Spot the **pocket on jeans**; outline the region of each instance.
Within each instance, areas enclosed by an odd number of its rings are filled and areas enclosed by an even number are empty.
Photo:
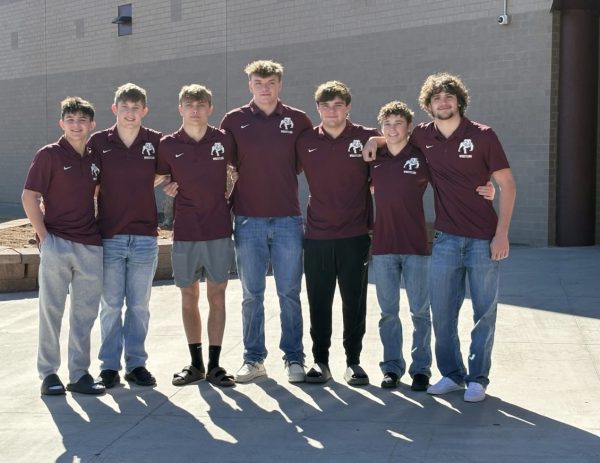
[[[238,227],[245,224],[248,218],[247,216],[237,215],[235,216],[234,217],[234,223],[235,227]]]
[[[42,250],[48,247],[50,242],[52,238],[52,234],[48,233],[47,233],[46,237],[42,243],[38,245],[38,248],[41,254]]]

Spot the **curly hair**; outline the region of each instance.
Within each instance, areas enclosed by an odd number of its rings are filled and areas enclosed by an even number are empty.
[[[244,70],[249,79],[252,75],[256,75],[262,78],[269,77],[275,75],[281,80],[283,73],[284,68],[280,63],[270,60],[258,60],[248,64]]]
[[[385,119],[392,115],[397,115],[403,117],[406,121],[409,125],[412,121],[414,116],[414,112],[408,107],[406,103],[399,101],[393,101],[383,105],[379,111],[377,119],[380,124],[384,124],[383,123]]]
[[[444,72],[430,75],[426,79],[421,89],[418,101],[421,109],[431,115],[428,107],[433,96],[443,91],[456,96],[458,103],[458,107],[461,118],[466,111],[469,101],[468,90],[462,81],[459,76],[454,75]]]
[[[316,103],[324,103],[333,100],[337,97],[340,97],[344,102],[347,105],[351,103],[351,96],[349,87],[341,81],[328,81],[318,86],[315,92],[314,97]]]

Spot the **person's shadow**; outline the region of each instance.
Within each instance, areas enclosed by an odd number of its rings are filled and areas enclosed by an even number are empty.
[[[198,462],[262,462],[269,461],[304,462],[308,460],[358,462],[380,461],[565,462],[600,462],[600,438],[593,434],[504,401],[489,394],[484,402],[476,404],[464,403],[461,391],[436,397],[421,392],[412,392],[406,383],[393,390],[385,390],[373,385],[357,388],[332,380],[324,385],[307,384],[284,386],[269,378],[261,378],[253,383],[232,388],[218,388],[204,381],[178,389],[169,397],[153,388],[117,387],[101,397],[74,395],[70,398],[48,397],[42,398],[62,436],[65,451],[56,462],[89,461],[127,462],[132,461],[157,462],[180,460]]]
[[[461,392],[435,397],[422,392],[413,392],[406,383],[394,390],[385,390],[373,385],[354,389],[333,379],[324,385],[303,384],[287,388],[270,379],[260,379],[249,388],[245,386],[227,390],[208,387],[199,387],[200,396],[209,404],[209,419],[226,433],[236,437],[235,445],[228,447],[222,461],[238,461],[243,455],[246,461],[306,461],[315,457],[323,461],[420,461],[577,462],[600,462],[600,439],[596,435],[509,403],[491,395],[481,404],[464,403]],[[208,449],[207,457],[219,458],[219,454]]]
[[[65,450],[63,454],[54,461],[58,463],[80,461],[144,462],[176,460],[187,453],[191,456],[199,454],[199,450],[208,445],[219,448],[220,453],[224,447],[231,446],[228,442],[215,440],[198,418],[173,402],[171,398],[153,388],[133,386],[129,388],[119,385],[100,397],[74,394],[67,400],[67,396],[53,397],[43,396],[42,400],[48,409],[61,435]],[[189,461],[199,461],[196,457]]]

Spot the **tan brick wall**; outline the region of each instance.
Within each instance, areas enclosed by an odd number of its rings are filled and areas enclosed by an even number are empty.
[[[24,291],[30,291],[38,289],[39,251],[35,248],[11,249],[0,249],[0,293]],[[158,262],[154,280],[168,280],[172,278],[171,254],[172,240],[160,240],[159,245]]]
[[[497,26],[496,17],[502,13],[503,1],[480,0],[406,0],[307,0],[303,1],[275,0],[181,1],[181,19],[172,21],[170,0],[133,1],[133,36],[117,37],[117,26],[110,23],[122,1],[23,0],[0,6],[0,26],[7,32],[0,46],[0,100],[0,137],[3,141],[0,165],[12,173],[0,185],[0,203],[18,205],[25,172],[36,149],[59,136],[57,103],[67,94],[80,94],[96,103],[98,127],[104,128],[115,121],[109,109],[115,86],[127,81],[138,82],[148,90],[150,111],[145,124],[169,133],[180,125],[175,99],[181,84],[197,81],[207,84],[214,91],[216,107],[212,122],[217,125],[225,110],[248,102],[249,96],[243,66],[253,59],[271,57],[283,62],[286,68],[282,98],[288,103],[305,109],[316,122],[312,94],[317,83],[334,78],[346,81],[353,90],[353,121],[373,126],[378,108],[391,99],[403,99],[416,110],[418,122],[427,118],[417,107],[416,97],[425,75],[442,69],[462,75],[471,90],[472,104],[467,115],[493,127],[502,140],[518,182],[519,193],[510,236],[515,243],[546,244],[552,241],[554,170],[551,153],[553,109],[552,64],[553,30],[550,0],[509,2],[510,26]],[[19,32],[19,49],[11,50],[10,32]],[[75,40],[76,24],[83,21],[82,38]],[[300,196],[305,204],[307,188],[303,185]],[[427,210],[429,221],[433,215],[430,205]]]

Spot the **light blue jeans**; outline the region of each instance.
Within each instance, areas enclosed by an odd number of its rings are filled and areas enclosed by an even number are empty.
[[[402,352],[403,337],[401,321],[399,317],[401,277],[404,281],[413,325],[412,347],[411,352],[412,362],[409,369],[411,377],[417,374],[424,374],[430,377],[431,373],[430,369],[432,361],[431,346],[431,322],[429,298],[429,256],[392,254],[373,255],[373,271],[378,302],[381,310],[381,317],[379,323],[379,332],[383,348],[383,361],[379,363],[383,373],[393,372],[400,377],[404,374],[406,367]]]
[[[147,334],[150,315],[149,305],[152,283],[158,260],[158,247],[156,237],[139,235],[117,235],[112,238],[103,240],[104,254],[104,274],[100,316],[102,341],[99,354],[102,369],[120,370],[123,350],[125,355],[125,368],[128,373],[135,368],[146,364],[147,356],[144,345]],[[122,309],[125,302],[126,308],[123,319]]]
[[[268,268],[271,261],[280,307],[281,337],[279,347],[284,353],[284,360],[288,362],[305,362],[302,342],[303,326],[300,297],[302,271],[303,221],[302,216],[274,217],[256,217],[236,216],[234,234],[237,264],[243,291],[242,313],[243,323],[244,362],[263,362],[267,355],[264,328],[265,319],[264,312],[264,295]]]
[[[496,320],[499,279],[499,264],[490,258],[490,241],[453,235],[436,231],[433,244],[430,278],[430,289],[434,331],[436,339],[435,349],[437,364],[442,375],[451,379],[458,384],[477,382],[487,387],[489,375]],[[468,375],[461,354],[457,325],[459,312],[464,300],[467,280],[469,285],[473,308],[474,327],[471,332],[471,341],[468,359]]]

